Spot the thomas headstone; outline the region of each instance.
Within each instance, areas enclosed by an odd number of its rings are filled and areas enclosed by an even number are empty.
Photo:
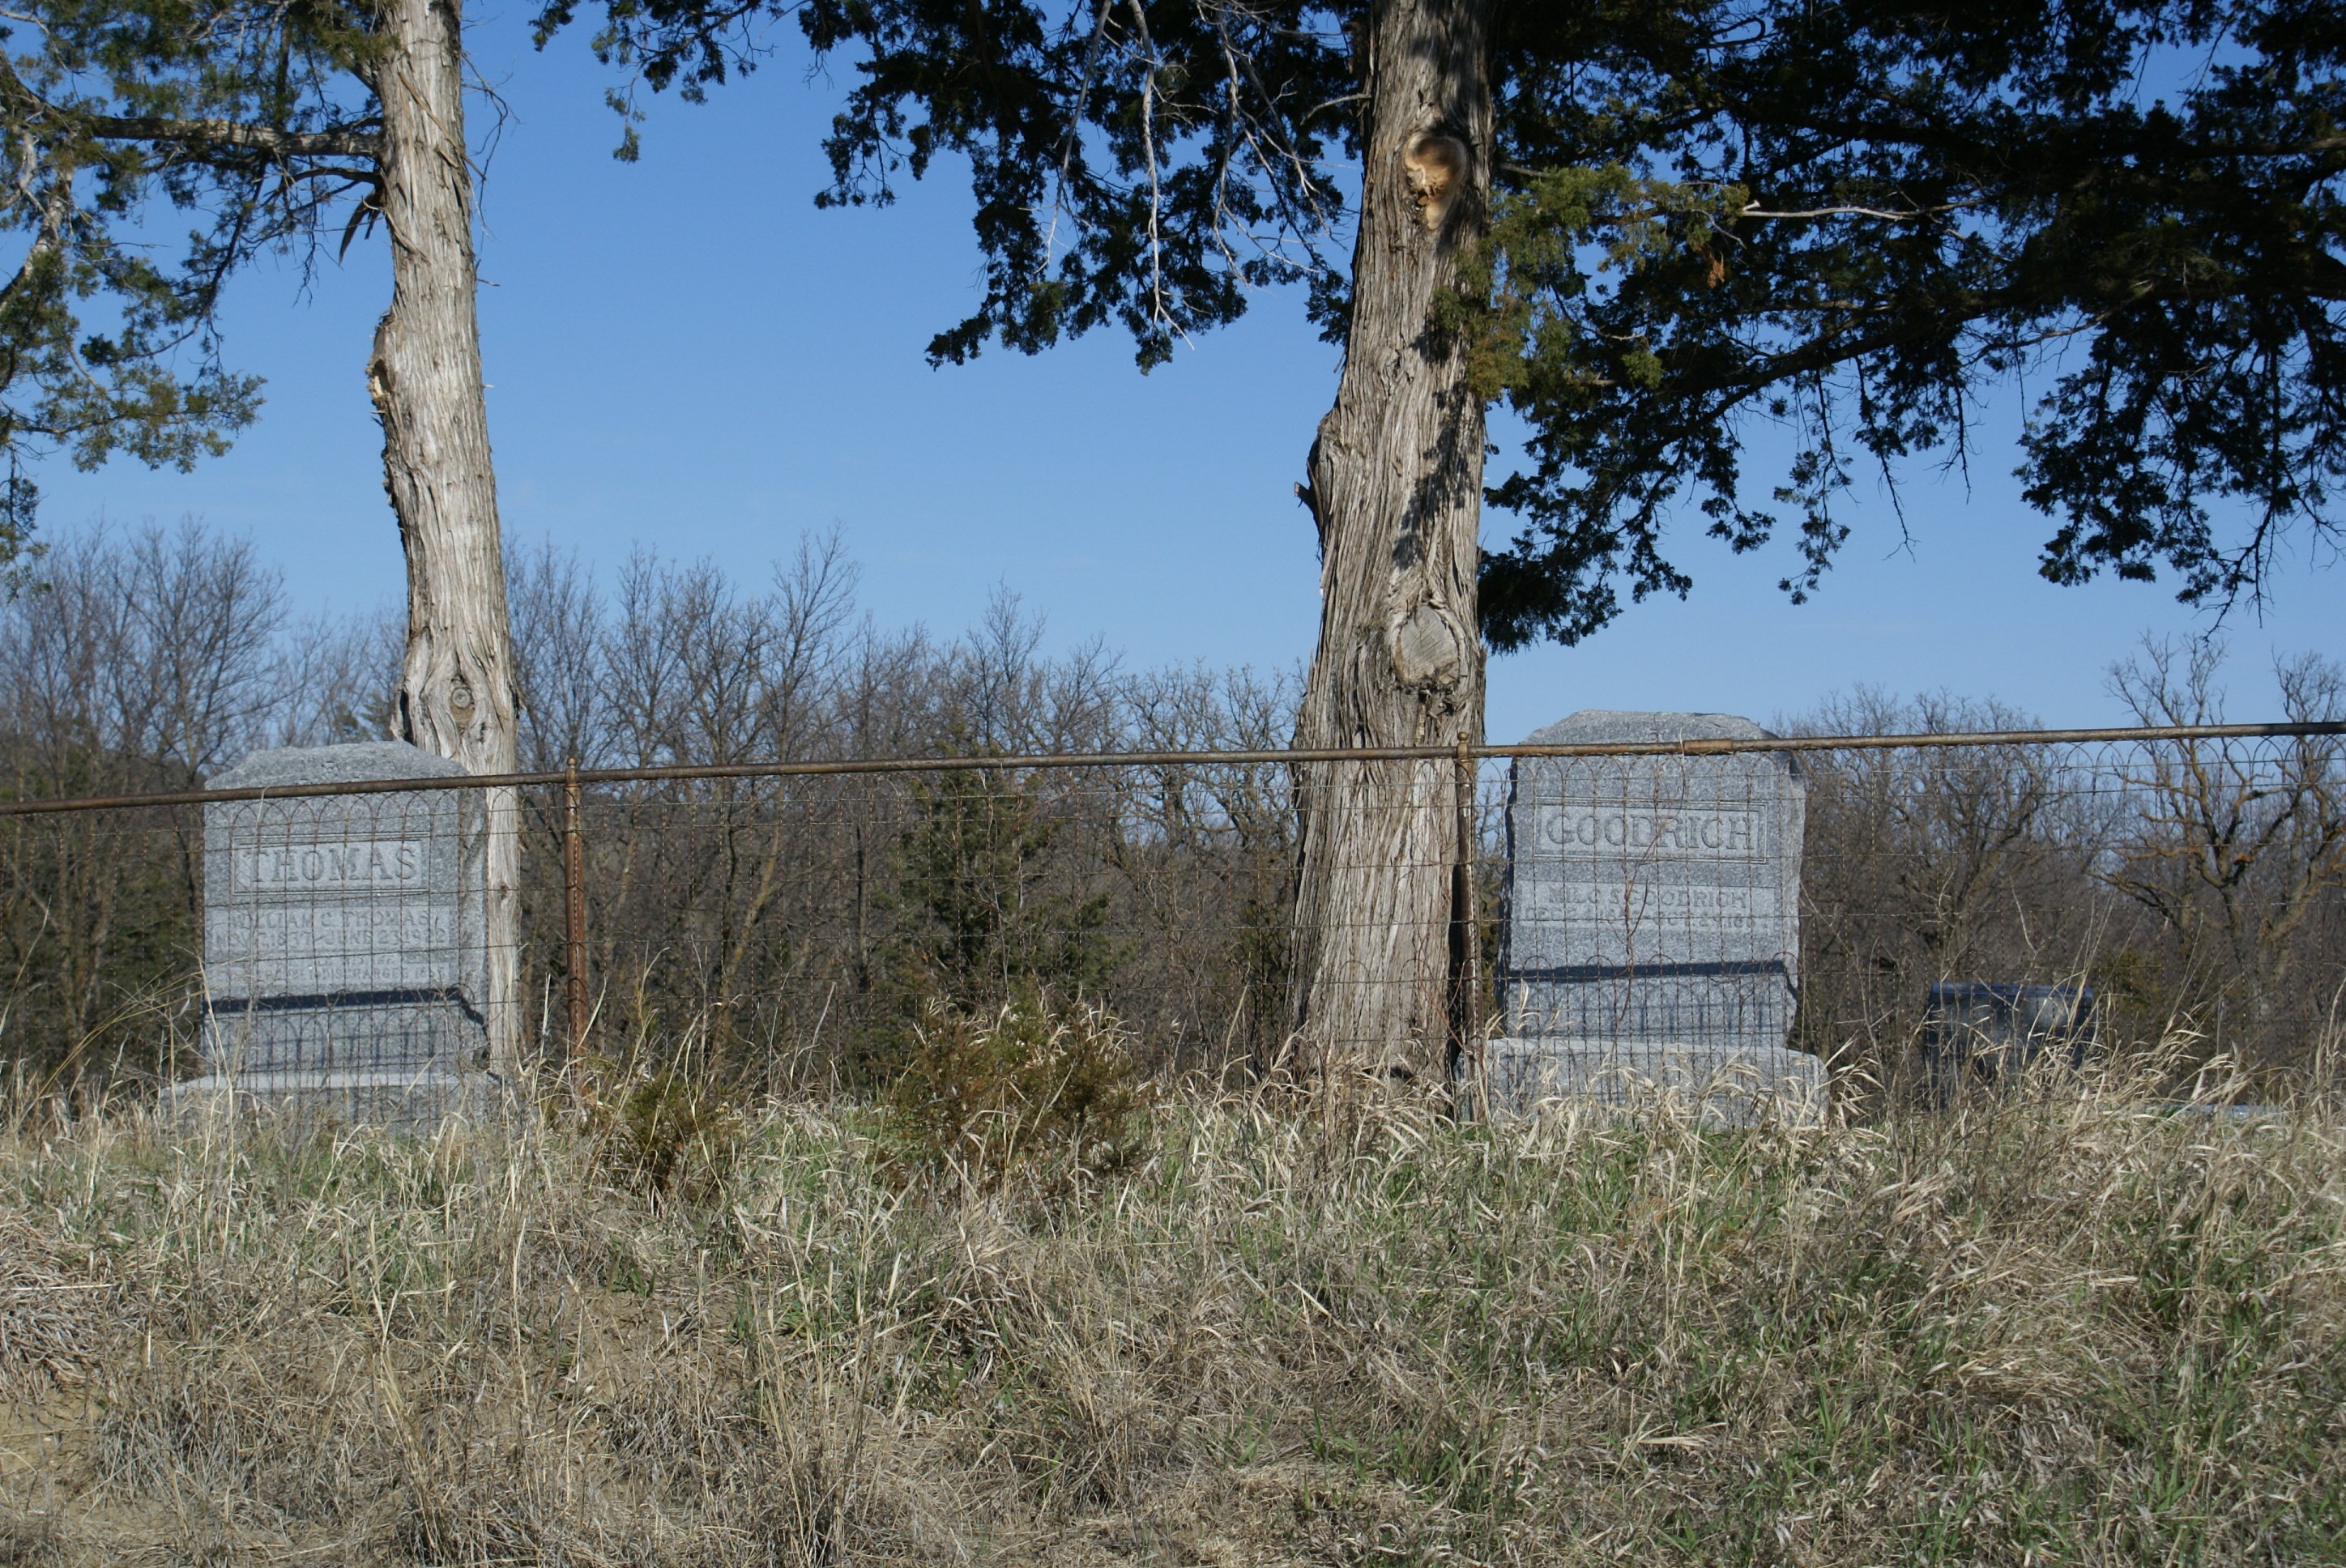
[[[1708,1096],[1729,1115],[1745,1115],[1755,1093],[1814,1105],[1824,1078],[1817,1059],[1786,1048],[1795,993],[1805,787],[1789,753],[1707,753],[1692,750],[1658,755],[1517,759],[1511,769],[1506,913],[1498,980],[1504,1033],[1484,1047],[1484,1086],[1494,1109],[1518,1111],[1548,1097],[1619,1104],[1654,1086]],[[1732,715],[1582,711],[1526,738],[1539,745],[1764,738],[1768,731]]]
[[[478,790],[433,789],[270,799],[208,804],[205,823],[204,972],[208,1007],[201,1048],[205,1076],[177,1090],[181,1104],[223,1101],[276,1106],[301,1120],[428,1127],[452,1113],[474,1108],[486,1089],[487,1033],[480,1007],[486,972],[484,811]],[[457,765],[400,741],[260,751],[211,782],[218,789],[461,775]]]

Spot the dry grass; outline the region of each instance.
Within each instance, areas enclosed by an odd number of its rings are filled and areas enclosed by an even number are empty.
[[[1670,1115],[1464,1130],[1405,1107],[1329,1125],[1241,1103],[1159,1105],[1144,1157],[1121,1177],[1048,1200],[903,1191],[863,1120],[777,1105],[750,1117],[717,1196],[697,1206],[610,1185],[572,1136],[272,1144],[112,1122],[0,1147],[0,1254],[7,1349],[0,1563],[2332,1563],[2346,1559],[2346,1146],[2329,1115],[2253,1122],[2145,1113],[2123,1084],[1882,1127],[1711,1129]]]

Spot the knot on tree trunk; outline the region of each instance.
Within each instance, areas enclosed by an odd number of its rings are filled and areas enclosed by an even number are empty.
[[[1458,195],[1468,182],[1470,152],[1466,142],[1457,137],[1440,130],[1419,132],[1405,147],[1402,156],[1404,178],[1422,227],[1429,233],[1437,234],[1443,229]]]
[[[1467,665],[1464,633],[1453,616],[1433,602],[1421,603],[1388,632],[1396,679],[1404,689],[1421,692],[1455,688]]]

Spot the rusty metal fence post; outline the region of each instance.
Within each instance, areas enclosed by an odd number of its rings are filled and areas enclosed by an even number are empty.
[[[569,758],[565,784],[565,891],[566,930],[566,966],[567,1035],[566,1061],[575,1063],[584,1052],[588,1022],[586,979],[586,950],[583,850],[580,818],[581,796],[576,757]]]
[[[1475,852],[1478,830],[1476,804],[1477,764],[1467,739],[1462,733],[1455,752],[1456,841],[1453,871],[1453,950],[1455,993],[1454,1013],[1458,1058],[1454,1068],[1460,1113],[1479,1117],[1484,1114],[1482,935]]]

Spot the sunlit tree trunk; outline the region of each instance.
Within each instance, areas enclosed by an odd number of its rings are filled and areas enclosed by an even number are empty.
[[[393,300],[378,326],[368,370],[370,393],[384,431],[385,484],[400,529],[408,570],[408,636],[393,719],[403,737],[476,773],[513,772],[516,762],[515,700],[495,491],[487,433],[475,305],[476,270],[471,227],[472,182],[464,127],[461,16],[454,0],[389,0],[382,14],[389,48],[372,70],[382,117],[382,203],[393,251]],[[487,993],[480,1002],[489,1023],[492,1066],[509,1077],[517,1059],[518,808],[512,790],[489,790],[488,809]]]
[[[1335,406],[1319,426],[1306,494],[1321,533],[1322,623],[1296,732],[1300,748],[1447,746],[1481,738],[1484,664],[1474,601],[1484,433],[1483,402],[1469,385],[1464,344],[1432,324],[1435,300],[1486,219],[1493,127],[1488,79],[1489,0],[1381,0],[1365,27],[1366,155],[1345,361]],[[1444,762],[1309,765],[1297,769],[1302,838],[1291,999],[1303,1065],[1327,1078],[1423,1079],[1443,1063],[1448,1032],[1449,936],[1457,809],[1454,765]]]

